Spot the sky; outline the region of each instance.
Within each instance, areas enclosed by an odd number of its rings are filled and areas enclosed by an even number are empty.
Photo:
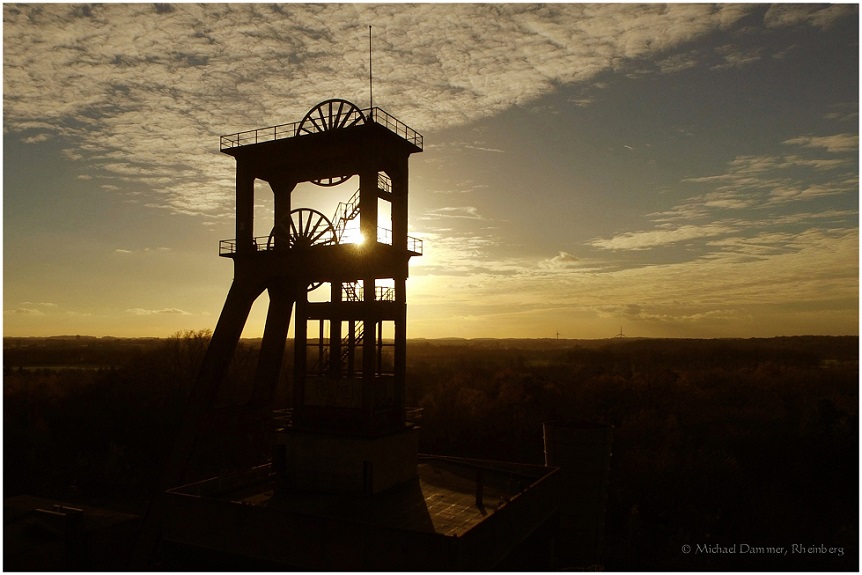
[[[408,338],[603,338],[616,336],[716,338],[859,334],[858,132],[859,24],[858,5],[654,4],[102,4],[3,4],[3,335],[168,336],[179,330],[214,328],[232,280],[232,261],[218,256],[218,240],[234,238],[235,160],[219,151],[219,135],[301,120],[318,102],[334,97],[369,106],[368,26],[372,26],[373,103],[424,135],[424,151],[410,157],[410,235],[424,240],[424,254],[412,259],[408,289]],[[255,235],[267,235],[272,225],[272,193],[264,183],[256,187]],[[267,302],[265,294],[255,304],[243,336],[261,337]]]

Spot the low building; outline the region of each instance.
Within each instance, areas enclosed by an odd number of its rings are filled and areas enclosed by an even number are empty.
[[[344,571],[450,571],[554,568],[559,496],[558,469],[541,466],[432,456],[419,456],[416,478],[373,495],[361,496],[285,486],[270,465],[233,476],[216,478],[175,488],[166,493],[162,507],[162,534],[157,559],[159,568],[171,570],[254,569]]]

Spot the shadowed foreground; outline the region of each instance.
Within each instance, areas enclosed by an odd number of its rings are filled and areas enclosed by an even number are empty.
[[[425,408],[419,446],[422,452],[540,464],[542,460],[542,421],[573,419],[613,424],[615,433],[602,563],[607,570],[856,570],[858,566],[858,339],[814,337],[747,340],[612,340],[595,342],[546,340],[442,340],[409,342],[408,402]],[[127,514],[141,514],[157,480],[159,461],[178,424],[189,387],[205,347],[206,333],[186,333],[164,340],[52,339],[6,339],[4,347],[4,487],[6,500],[17,495],[39,496],[83,508],[88,505]],[[242,346],[231,367],[223,402],[242,394],[253,375],[257,345]],[[226,438],[195,459],[195,472],[203,478],[220,473],[233,445]],[[11,544],[23,545],[14,524],[4,529],[5,569],[28,568]],[[48,544],[59,535],[43,528],[39,545]],[[22,516],[5,512],[10,522]],[[785,547],[787,554],[766,551]]]

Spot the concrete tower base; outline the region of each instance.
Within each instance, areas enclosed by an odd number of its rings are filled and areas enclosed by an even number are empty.
[[[284,484],[289,488],[305,489],[338,493],[372,495],[417,477],[418,430],[413,428],[380,437],[362,437],[303,431],[288,429],[278,433],[276,440],[275,466]]]

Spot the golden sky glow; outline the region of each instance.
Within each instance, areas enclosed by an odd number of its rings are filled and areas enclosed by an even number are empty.
[[[234,237],[234,160],[218,151],[219,135],[298,120],[319,101],[338,96],[368,106],[367,25],[374,25],[374,103],[422,133],[426,146],[410,163],[410,235],[424,240],[424,255],[410,261],[408,337],[612,337],[622,328],[626,336],[735,337],[858,333],[858,7],[854,5],[650,4],[520,4],[128,5],[4,4],[4,334],[165,336],[179,329],[214,328],[232,277],[231,261],[218,257],[218,240]],[[327,215],[357,186],[351,180],[334,190],[297,189],[296,196]],[[256,190],[256,236],[269,235],[272,215],[271,191],[262,183]],[[244,335],[261,336],[266,296],[254,308]]]

